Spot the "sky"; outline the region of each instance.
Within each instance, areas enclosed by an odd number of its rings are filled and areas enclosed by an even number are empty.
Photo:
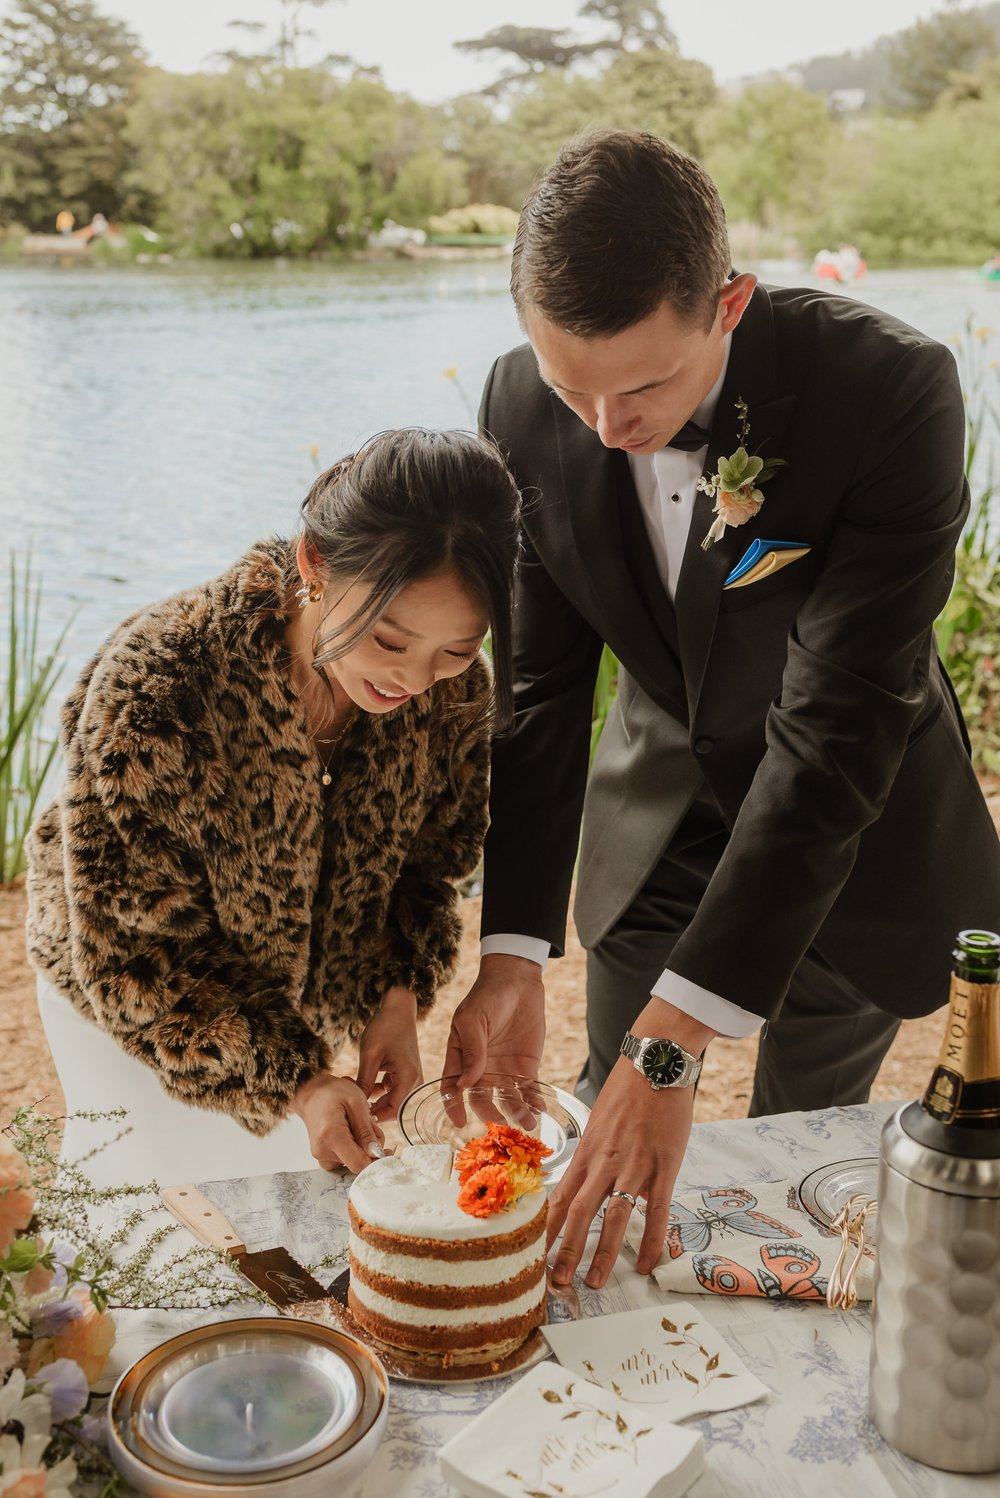
[[[594,37],[600,29],[576,21],[581,0],[330,0],[305,6],[303,22],[317,33],[311,56],[345,52],[361,64],[379,67],[389,88],[432,103],[487,85],[502,71],[496,53],[483,60],[454,50],[455,40],[480,36],[502,24],[566,27]],[[863,48],[878,38],[944,9],[943,0],[836,0],[832,5],[810,0],[663,0],[662,8],[676,34],[682,54],[708,63],[720,84],[743,76],[784,68],[816,55]],[[172,71],[196,71],[213,54],[242,44],[239,33],[228,28],[231,20],[266,21],[276,30],[279,0],[95,0],[100,11],[123,18],[137,34],[152,62]],[[0,12],[16,9],[16,0],[0,0]]]

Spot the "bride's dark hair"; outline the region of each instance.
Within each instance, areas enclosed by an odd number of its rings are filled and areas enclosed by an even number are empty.
[[[520,491],[495,444],[470,433],[409,428],[381,432],[356,453],[345,457],[318,477],[302,505],[303,529],[308,551],[328,577],[368,585],[364,602],[342,626],[317,638],[313,665],[319,668],[347,653],[361,641],[405,585],[451,570],[483,601],[489,621],[493,670],[491,714],[494,731],[508,726],[513,714],[511,635],[513,583],[520,545]]]

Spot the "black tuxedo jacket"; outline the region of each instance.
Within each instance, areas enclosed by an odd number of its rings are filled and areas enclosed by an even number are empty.
[[[626,457],[600,441],[541,381],[528,345],[497,360],[485,389],[480,421],[503,447],[526,496],[527,547],[515,609],[516,721],[495,746],[482,932],[517,931],[562,946],[585,793],[595,675],[604,640],[623,663],[621,698],[639,699],[647,710],[630,732],[628,700],[617,706],[616,738],[590,796],[576,909],[581,938],[590,946],[607,930],[656,863],[703,775],[731,829],[730,840],[697,914],[664,965],[756,1014],[776,1014],[797,964],[808,948],[839,969],[881,1008],[904,1016],[925,1013],[945,1002],[953,938],[963,926],[1000,927],[1000,847],[968,758],[966,734],[934,645],[932,624],[951,591],[955,549],[969,505],[964,473],[965,411],[951,352],[893,318],[850,300],[810,290],[757,288],[735,332],[706,462],[707,473],[738,446],[736,400],[749,404],[749,450],[788,461],[768,482],[760,514],[703,552],[713,501],[699,496],[673,606],[655,577]],[[755,537],[803,542],[810,554],[755,584],[724,592],[723,581]]]

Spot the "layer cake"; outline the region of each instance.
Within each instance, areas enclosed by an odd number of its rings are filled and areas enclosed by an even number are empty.
[[[543,1189],[531,1190],[492,1215],[473,1215],[459,1205],[459,1181],[452,1176],[452,1150],[446,1145],[418,1145],[366,1167],[354,1181],[349,1192],[350,1262],[349,1307],[358,1325],[379,1343],[426,1364],[444,1367],[497,1361],[513,1353],[546,1317],[545,1258],[546,1195]]]

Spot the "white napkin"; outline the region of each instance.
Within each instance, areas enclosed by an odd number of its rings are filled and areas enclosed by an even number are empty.
[[[824,1302],[829,1278],[841,1248],[841,1233],[823,1228],[801,1207],[794,1182],[757,1183],[752,1187],[708,1187],[676,1196],[672,1202],[666,1245],[653,1274],[659,1289],[682,1294],[742,1295],[767,1299],[790,1298]],[[869,1247],[860,1264],[854,1286],[859,1300],[871,1300],[873,1291],[874,1251]],[[643,1216],[634,1211],[626,1233],[626,1242],[637,1252],[644,1226]]]
[[[770,1391],[745,1366],[720,1335],[693,1307],[680,1302],[660,1307],[646,1308],[543,1327],[543,1334],[562,1366],[595,1382],[658,1420],[675,1421],[694,1415],[732,1409],[763,1397]]]
[[[442,1448],[438,1456],[443,1477],[469,1498],[592,1498],[599,1494],[618,1494],[633,1498],[678,1498],[705,1468],[701,1435],[649,1419],[613,1394],[548,1362],[529,1369],[519,1381]]]

